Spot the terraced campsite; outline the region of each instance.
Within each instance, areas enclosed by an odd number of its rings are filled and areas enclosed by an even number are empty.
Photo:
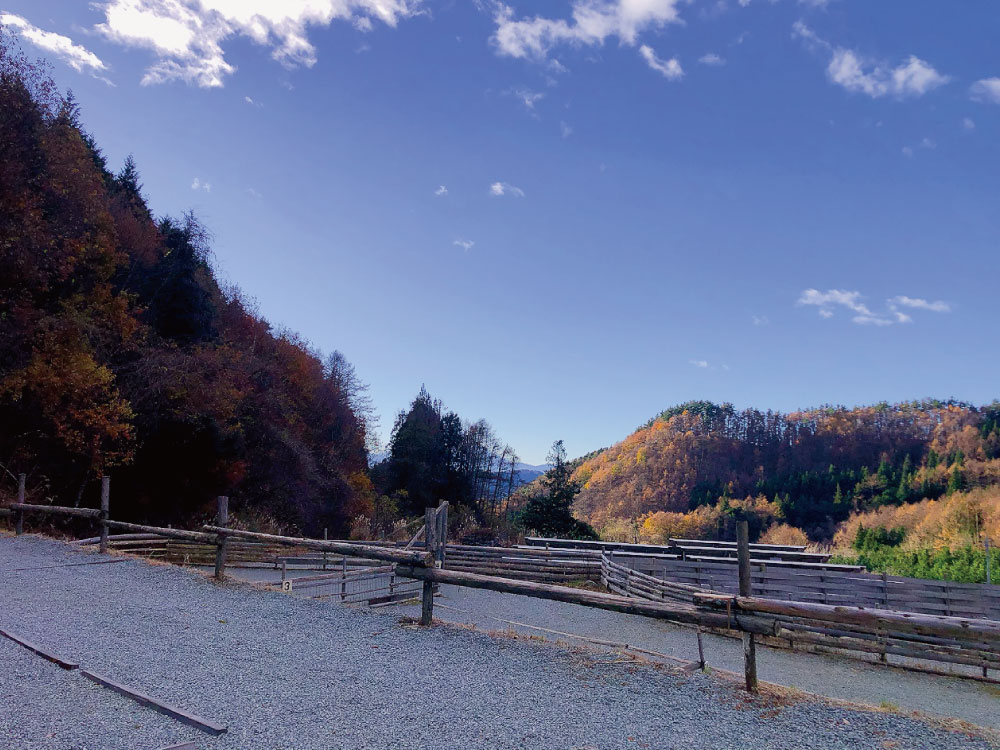
[[[703,648],[710,669],[699,671],[696,632],[648,616],[446,584],[437,594],[432,627],[421,627],[420,606],[342,603],[338,586],[331,594],[281,593],[280,579],[302,577],[304,565],[323,566],[322,558],[286,557],[252,567],[230,567],[223,582],[207,572],[115,551],[104,555],[84,545],[27,535],[0,538],[0,574],[7,592],[0,627],[9,636],[0,644],[10,668],[0,678],[5,701],[0,726],[14,748],[159,748],[187,742],[206,748],[451,747],[630,747],[907,748],[996,746],[996,688],[981,682],[900,671],[839,658],[760,648],[759,659],[765,684],[756,696],[744,691],[739,642],[705,633]],[[124,696],[82,676],[85,671],[128,689]],[[67,671],[22,645],[80,665]],[[261,580],[269,569],[272,583],[239,582],[245,576]],[[178,709],[172,716],[157,712],[159,702]],[[132,692],[148,697],[153,704],[137,702]]]

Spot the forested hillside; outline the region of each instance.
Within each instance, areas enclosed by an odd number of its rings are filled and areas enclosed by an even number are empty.
[[[855,408],[831,407],[787,414],[735,409],[731,406],[694,401],[663,412],[619,444],[578,461],[573,476],[583,487],[574,511],[606,537],[663,539],[669,536],[730,537],[737,517],[746,516],[756,534],[783,524],[801,529],[814,541],[831,541],[838,525],[853,513],[948,496],[958,491],[1000,485],[1000,403],[980,408],[957,402],[925,401]]]
[[[8,494],[18,473],[27,473],[31,497],[93,504],[96,477],[111,472],[115,518],[189,523],[220,494],[231,494],[236,517],[250,523],[294,524],[314,533],[326,526],[340,534],[356,514],[371,514],[373,495],[366,472],[366,431],[363,397],[351,366],[339,354],[324,360],[294,333],[274,330],[235,289],[222,288],[213,272],[208,234],[194,216],[156,217],[144,199],[137,166],[130,160],[114,172],[83,125],[72,97],[60,95],[44,67],[27,62],[7,40],[0,41],[0,473],[0,488]]]

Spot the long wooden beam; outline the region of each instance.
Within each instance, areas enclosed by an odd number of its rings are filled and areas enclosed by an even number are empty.
[[[992,642],[1000,642],[1000,622],[855,607],[738,596],[730,597],[708,594],[693,594],[694,603],[717,608],[728,606],[727,601],[739,611],[757,615],[768,615],[778,617],[805,618],[828,622],[857,625],[872,629],[891,630],[905,633],[909,632],[927,635],[939,635],[964,641],[978,640]]]
[[[20,503],[13,503],[10,507],[15,510],[19,510],[25,512],[33,512],[48,513],[91,518],[99,518],[101,511],[97,509],[66,507],[68,506],[43,505]]]
[[[124,529],[129,531],[154,534],[158,536],[200,542],[209,542],[214,543],[217,535],[208,533],[142,525],[118,521],[108,520],[106,523],[111,527]]]
[[[142,705],[209,734],[217,736],[226,732],[227,727],[147,695],[135,689],[88,670],[80,670],[80,674],[92,681],[133,700]]]
[[[414,550],[404,550],[345,542],[317,540],[283,536],[225,528],[206,524],[202,529],[217,534],[225,534],[237,537],[260,540],[288,546],[295,546],[328,551],[361,558],[376,559],[416,566],[433,566],[434,558],[433,553]]]
[[[6,630],[0,628],[0,635],[1,635],[15,642],[39,656],[67,670],[74,670],[79,668],[79,663],[59,656],[45,648],[25,639]]]
[[[426,569],[400,565],[396,569],[396,575],[432,582],[478,588],[584,605],[607,610],[640,615],[676,622],[702,625],[706,627],[751,629],[755,632],[773,634],[775,630],[774,618],[763,618],[750,615],[731,616],[725,613],[678,602],[657,602],[549,584],[495,577],[444,569],[430,568]]]

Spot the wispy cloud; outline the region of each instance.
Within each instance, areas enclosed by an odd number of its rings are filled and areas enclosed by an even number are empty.
[[[560,129],[561,137],[565,139],[570,137],[574,132],[572,127],[562,120],[560,123]]]
[[[683,77],[684,72],[677,58],[675,57],[668,60],[663,60],[658,57],[653,49],[646,45],[642,45],[639,49],[640,54],[650,68],[659,73],[669,80],[678,80]]]
[[[768,317],[763,315],[752,315],[751,319],[754,326],[763,326],[768,325],[770,321]]]
[[[198,177],[195,177],[190,185],[191,189],[196,191],[201,190],[207,192],[211,192],[211,184],[207,182],[203,181]]]
[[[525,193],[522,189],[518,187],[505,182],[498,182],[491,183],[489,190],[491,195],[497,197],[503,196],[524,197]]]
[[[467,252],[475,245],[475,241],[459,238],[453,241],[453,245],[460,247]]]
[[[995,77],[991,78],[983,79],[977,81],[970,86],[970,97],[976,101],[1000,104],[1000,77]]]
[[[263,196],[258,191],[251,187],[246,189],[246,191],[252,198],[260,200]]]
[[[263,103],[255,100],[249,96],[244,96],[244,100],[248,105],[253,106],[259,108],[263,107]]]
[[[336,21],[348,22],[363,31],[373,28],[375,21],[391,27],[419,12],[422,6],[421,0],[311,0],[307,2],[242,2],[238,0],[107,0],[95,4],[105,15],[105,21],[94,28],[107,39],[125,46],[150,49],[156,60],[146,71],[141,82],[147,85],[179,80],[202,87],[220,87],[237,68],[226,60],[223,46],[235,37],[242,37],[271,50],[271,57],[285,67],[312,66],[317,60],[316,50],[308,37],[309,26],[325,27]]]
[[[835,46],[820,37],[801,20],[793,24],[793,37],[802,40],[809,48],[830,55],[826,73],[830,81],[851,92],[865,94],[873,98],[892,96],[899,99],[919,97],[951,80],[950,76],[939,73],[933,66],[913,55],[894,67],[866,57],[850,49]]]
[[[949,303],[942,301],[931,301],[921,298],[913,298],[903,295],[892,298],[889,302],[890,305],[900,306],[918,309],[928,310],[934,312],[951,312],[951,307]]]
[[[534,112],[536,103],[542,100],[546,95],[542,92],[537,92],[527,88],[521,87],[509,90],[509,93],[520,101],[527,110]]]
[[[56,57],[78,72],[91,74],[110,84],[108,80],[97,75],[97,73],[108,70],[106,64],[95,54],[86,48],[76,43],[69,37],[53,32],[45,31],[35,26],[23,17],[9,13],[0,13],[0,25],[17,32],[21,38]]]
[[[439,185],[439,187],[434,191],[434,195],[440,197],[447,195],[449,191],[444,185]]]
[[[513,9],[500,1],[495,6],[494,19],[496,30],[491,41],[500,54],[517,58],[544,60],[551,49],[559,45],[582,46],[601,46],[610,38],[617,38],[623,45],[634,46],[640,33],[645,30],[659,28],[669,23],[680,22],[678,7],[687,0],[571,0],[571,20],[546,18],[539,16],[528,18],[517,18]]]
[[[963,130],[969,132],[975,130],[976,126],[975,122],[970,118],[967,117],[963,119],[962,124]]]
[[[715,365],[704,359],[689,359],[689,364],[699,369],[703,369],[711,371],[730,371],[731,367],[727,364]]]
[[[716,53],[707,53],[698,59],[698,62],[704,65],[711,66],[722,66],[726,64],[726,60]]]
[[[912,323],[914,318],[899,308],[922,310],[939,313],[950,312],[951,306],[943,301],[933,301],[901,295],[887,299],[884,310],[873,311],[863,300],[863,295],[857,291],[831,289],[824,292],[814,289],[808,289],[803,291],[797,301],[797,305],[815,306],[819,308],[819,315],[826,319],[833,318],[837,307],[845,308],[854,314],[851,319],[853,323],[861,325],[886,326],[901,323]]]

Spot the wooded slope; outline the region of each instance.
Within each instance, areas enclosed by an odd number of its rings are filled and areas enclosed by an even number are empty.
[[[0,40],[0,474],[0,490],[9,492],[16,473],[26,472],[32,498],[52,497],[70,506],[96,491],[94,480],[103,473],[113,474],[113,511],[115,518],[188,523],[222,494],[232,495],[235,513],[249,520],[271,518],[316,532],[328,525],[335,534],[371,502],[366,471],[365,424],[352,407],[353,371],[341,357],[325,362],[294,333],[275,331],[235,289],[222,289],[212,269],[208,234],[193,216],[155,218],[143,197],[137,169],[131,159],[114,175],[92,137],[83,129],[75,102],[59,93],[43,65],[28,63],[5,37]]]

